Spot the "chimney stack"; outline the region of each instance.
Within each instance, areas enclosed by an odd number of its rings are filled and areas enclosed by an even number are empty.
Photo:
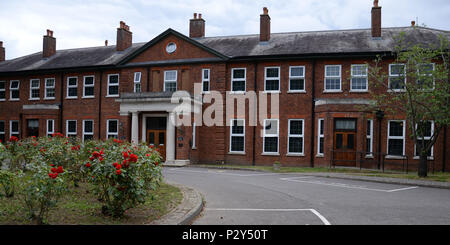
[[[117,33],[116,50],[119,51],[123,51],[130,47],[132,44],[132,32],[130,32],[129,26],[124,23],[126,22],[120,21],[120,26],[121,27],[117,28]],[[107,44],[107,43],[108,42],[104,43]]]
[[[381,38],[381,8],[378,4],[378,0],[374,0],[374,5],[372,9],[372,16],[371,20],[372,26],[372,37],[375,38]]]
[[[194,13],[194,18],[190,20],[190,24],[189,37],[192,38],[198,38],[205,37],[205,21],[206,20],[202,19],[202,13],[198,14],[198,19],[197,17],[197,13]]]
[[[53,56],[56,52],[56,38],[53,37],[53,31],[48,29],[47,29],[47,36],[46,34],[43,38],[43,57],[46,58]]]
[[[262,42],[266,42],[270,40],[270,17],[268,14],[268,9],[269,8],[265,7],[263,9],[263,14],[260,15],[260,41]]]
[[[3,46],[3,41],[0,41],[0,62],[5,61],[5,48]]]

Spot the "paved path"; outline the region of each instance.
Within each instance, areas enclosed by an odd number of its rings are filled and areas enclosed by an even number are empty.
[[[378,183],[355,180],[350,180],[298,174],[284,174],[234,170],[227,170],[196,168],[164,168],[163,173],[167,180],[194,188],[203,194],[206,202],[204,211],[192,224],[255,225],[268,225],[289,224],[296,225],[309,224],[314,225],[357,224],[450,224],[450,190],[409,185]]]

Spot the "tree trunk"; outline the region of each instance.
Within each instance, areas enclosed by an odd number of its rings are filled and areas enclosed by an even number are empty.
[[[418,176],[421,177],[427,177],[428,168],[427,163],[427,156],[426,152],[420,154],[420,159],[418,169]]]

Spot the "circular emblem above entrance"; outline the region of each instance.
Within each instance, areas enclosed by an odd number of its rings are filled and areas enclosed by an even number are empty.
[[[175,43],[172,42],[170,43],[166,46],[166,52],[170,54],[176,51],[177,47]]]

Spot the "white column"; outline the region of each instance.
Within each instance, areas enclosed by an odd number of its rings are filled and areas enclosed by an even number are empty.
[[[167,122],[167,133],[166,152],[166,162],[170,163],[174,163],[175,161],[175,114],[172,112],[170,112],[169,115]]]
[[[142,117],[142,134],[141,141],[144,143],[148,142],[146,140],[146,117],[144,114]]]
[[[136,144],[139,143],[139,129],[138,116],[138,112],[132,112],[132,123],[131,141]]]

